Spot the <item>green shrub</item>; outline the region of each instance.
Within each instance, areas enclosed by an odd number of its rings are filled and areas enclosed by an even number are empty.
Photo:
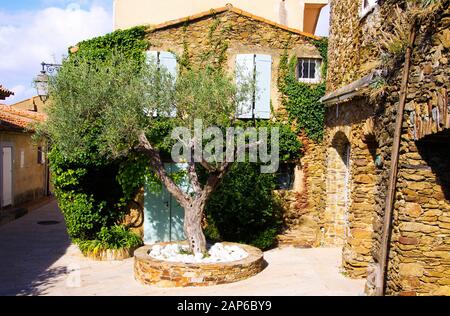
[[[126,248],[131,249],[136,248],[142,245],[142,241],[140,237],[122,226],[115,225],[109,228],[103,227],[101,229],[98,233],[96,239],[90,240],[75,240],[75,242],[79,247],[81,251],[85,254],[89,252],[96,253],[103,250],[112,249],[117,249]]]
[[[296,72],[297,58],[293,55],[290,59],[287,51],[281,57],[279,67],[278,87],[283,96],[282,102],[288,113],[290,123],[294,123],[297,128],[297,132],[304,132],[308,138],[317,142],[322,141],[324,128],[325,108],[320,99],[325,95],[326,89],[326,81],[324,80],[317,84],[308,84],[303,82],[299,82],[296,77]],[[322,38],[312,42],[318,50],[322,58],[322,64],[321,71],[323,80],[326,78],[328,63],[327,55],[328,49],[328,38]]]
[[[273,192],[275,185],[275,176],[272,174],[260,174],[260,164],[250,163],[234,163],[229,173],[226,175],[218,189],[208,202],[206,211],[208,226],[205,230],[205,234],[210,241],[215,242],[224,240],[226,241],[239,242],[253,245],[262,249],[267,249],[274,245],[281,225],[281,211],[275,198]]]
[[[55,144],[49,154],[50,165],[55,194],[64,217],[69,235],[73,239],[93,239],[102,227],[111,227],[122,220],[126,210],[125,205],[124,192],[121,184],[117,179],[118,172],[123,161],[118,161],[107,163],[101,158],[93,154],[75,159],[71,160],[63,157]],[[140,181],[135,181],[138,185]]]

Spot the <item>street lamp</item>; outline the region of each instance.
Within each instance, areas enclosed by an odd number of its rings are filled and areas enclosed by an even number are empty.
[[[42,68],[41,72],[38,75],[35,80],[36,90],[37,88],[37,93],[41,101],[45,103],[48,99],[49,95],[48,88],[49,77],[48,74],[52,74],[53,73],[61,68],[61,64],[50,64],[43,62],[41,64]]]

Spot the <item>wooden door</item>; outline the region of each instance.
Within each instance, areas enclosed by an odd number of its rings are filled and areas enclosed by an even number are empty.
[[[184,229],[184,210],[179,204],[171,195],[164,186],[151,184],[150,183],[145,186],[144,203],[144,242],[147,244],[152,244],[156,242],[164,242],[181,240],[185,240]],[[186,167],[182,164],[166,163],[165,168],[169,174]],[[185,176],[181,183],[182,189],[188,192],[189,188],[189,182]]]

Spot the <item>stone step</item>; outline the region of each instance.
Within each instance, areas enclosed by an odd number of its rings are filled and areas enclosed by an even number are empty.
[[[303,248],[309,248],[317,246],[317,237],[318,235],[317,230],[307,227],[302,228],[294,230],[290,230],[282,234],[277,236],[278,244],[280,246],[286,245],[287,246],[293,246]]]

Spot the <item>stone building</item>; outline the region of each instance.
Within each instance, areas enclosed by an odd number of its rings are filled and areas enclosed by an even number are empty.
[[[371,294],[406,295],[450,295],[450,133],[449,74],[450,20],[449,1],[443,0],[427,6],[425,2],[380,0],[331,0],[331,21],[327,94],[322,100],[326,107],[326,129],[324,143],[324,188],[325,202],[320,212],[323,216],[321,224],[328,242],[343,245],[343,267],[351,277],[367,277],[366,293]]]
[[[125,29],[133,26],[142,25],[155,25],[192,15],[225,5],[230,4],[269,20],[303,31],[314,34],[321,10],[328,2],[328,0],[258,0],[256,5],[254,0],[171,0],[159,1],[137,0],[114,0],[113,4],[114,10],[114,29]]]
[[[44,114],[45,113],[45,109],[48,104],[51,103],[51,100],[44,102],[41,100],[39,96],[34,96],[30,98],[29,98],[10,105],[14,108],[27,111],[42,113]]]
[[[226,7],[213,9],[190,16],[148,27],[147,36],[149,43],[147,55],[166,67],[175,77],[185,59],[194,65],[217,64],[233,73],[238,67],[242,70],[255,72],[257,87],[254,107],[249,113],[241,113],[239,117],[245,119],[256,119],[267,120],[275,118],[275,113],[283,115],[284,111],[281,100],[282,96],[278,86],[280,59],[286,54],[297,59],[299,67],[303,67],[298,72],[298,80],[313,84],[324,82],[321,74],[322,58],[318,49],[314,43],[318,37],[257,16],[227,4]],[[280,192],[285,202],[285,220],[290,231],[279,238],[285,243],[299,243],[311,246],[316,243],[319,230],[316,218],[305,217],[301,220],[310,222],[299,234],[296,230],[301,214],[308,213],[305,209],[308,198],[318,197],[314,190],[321,186],[312,187],[307,197],[306,188],[315,177],[308,175],[320,174],[321,170],[308,170],[308,160],[312,156],[308,154],[314,147],[312,143],[310,148],[289,176],[293,179],[291,186]],[[151,202],[142,201],[147,213],[152,209],[170,206],[170,232],[175,236],[182,234],[183,211],[177,208],[168,194],[164,194],[160,198],[169,200],[159,201],[153,195]],[[140,229],[147,241],[156,238],[150,230],[146,238],[146,226],[151,227],[152,223],[164,221],[160,219],[145,218]],[[166,234],[164,230],[154,227],[153,230]],[[298,202],[299,195],[304,199],[303,204]],[[315,205],[314,200],[308,205]]]
[[[14,207],[24,203],[36,200],[48,194],[49,190],[49,177],[48,168],[44,153],[45,149],[43,144],[37,144],[32,140],[33,130],[33,125],[44,120],[44,116],[41,114],[15,108],[11,106],[4,105],[0,105],[0,148],[2,153],[0,161],[0,170],[1,180],[0,185],[1,209]]]

